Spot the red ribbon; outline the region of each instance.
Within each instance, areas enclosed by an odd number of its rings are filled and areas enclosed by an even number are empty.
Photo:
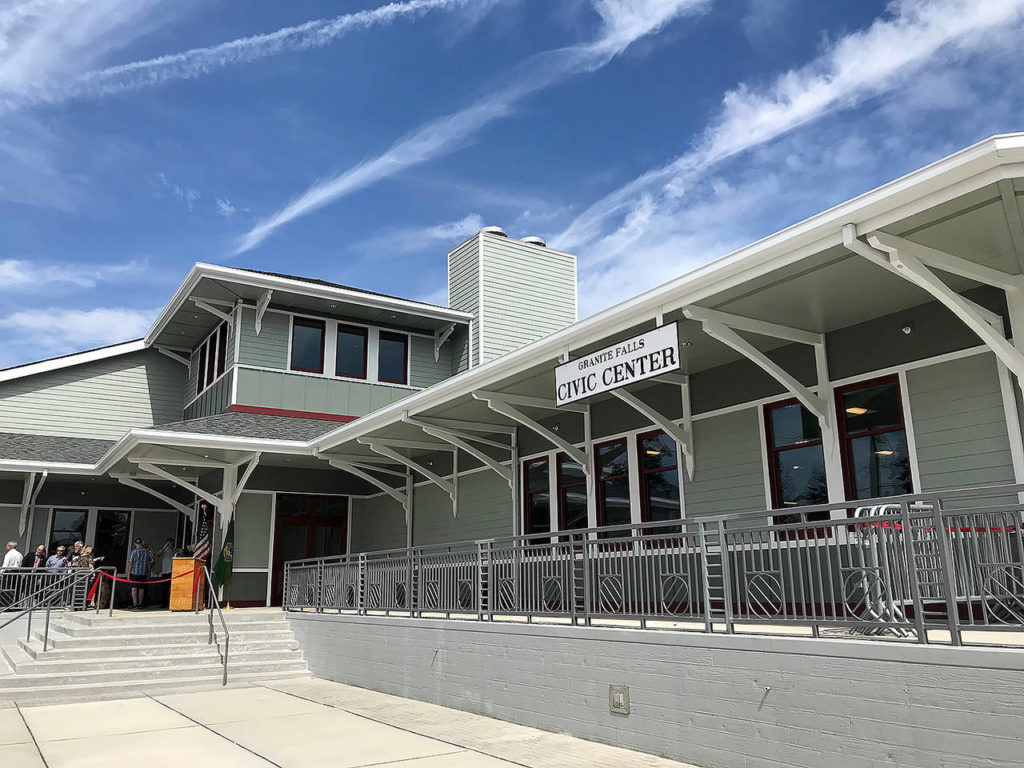
[[[135,581],[125,578],[117,577],[105,571],[96,571],[99,575],[110,578],[115,582],[134,584],[150,584],[165,583],[180,578],[191,575],[203,569],[193,569],[193,570],[164,579],[148,581]],[[98,577],[93,583],[87,597],[87,601],[92,601],[100,583],[100,579]],[[195,579],[193,585],[193,594],[197,593],[199,580]]]

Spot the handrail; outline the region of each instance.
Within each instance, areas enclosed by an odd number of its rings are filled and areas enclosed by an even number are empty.
[[[213,619],[213,610],[215,607],[225,635],[224,652],[222,657],[223,667],[223,676],[222,685],[227,685],[228,667],[228,659],[230,638],[230,634],[220,606],[209,570],[205,564],[201,567],[205,575],[208,589],[210,593],[212,604],[209,611],[209,631],[208,644],[213,644],[215,637]]]
[[[43,652],[48,651],[50,616],[53,605],[53,601],[68,589],[74,587],[78,581],[83,580],[87,583],[95,570],[68,569],[66,573],[48,571],[44,572],[59,576],[56,580],[37,590],[19,599],[26,603],[45,593],[50,592],[38,600],[32,602],[20,612],[0,625],[0,629],[10,625],[24,616],[28,615],[26,635],[26,642],[31,640],[31,622],[33,611],[46,609],[46,618],[43,642]],[[33,573],[43,573],[42,569],[28,569]],[[97,600],[97,612],[99,604]]]

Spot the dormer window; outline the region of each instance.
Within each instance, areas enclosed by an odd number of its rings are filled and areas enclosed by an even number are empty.
[[[321,374],[324,372],[324,347],[326,331],[326,325],[325,321],[308,318],[294,317],[292,329],[290,366],[292,370]]]

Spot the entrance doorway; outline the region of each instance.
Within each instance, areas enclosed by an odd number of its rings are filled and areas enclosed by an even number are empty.
[[[283,597],[283,564],[290,560],[325,557],[346,554],[348,527],[348,498],[340,496],[305,495],[277,493],[275,517],[273,571],[271,585],[271,605],[280,605]]]

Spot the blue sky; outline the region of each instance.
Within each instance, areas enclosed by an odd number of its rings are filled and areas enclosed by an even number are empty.
[[[986,136],[1024,129],[1024,62],[1017,50],[1024,31],[1024,0],[918,0],[827,2],[816,0],[409,0],[405,2],[225,0],[0,0],[0,367],[140,336],[194,261],[202,261],[307,275],[444,304],[445,252],[486,223],[502,225],[514,237],[536,234],[580,257],[581,313],[594,312]]]

